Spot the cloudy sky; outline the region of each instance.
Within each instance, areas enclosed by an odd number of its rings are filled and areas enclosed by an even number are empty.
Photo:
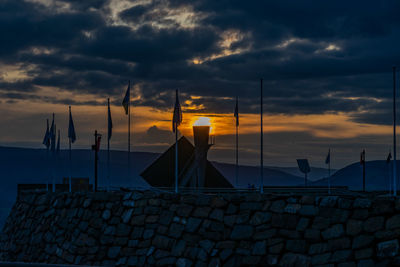
[[[323,166],[328,147],[332,149],[332,164],[334,168],[340,168],[359,159],[359,152],[365,147],[368,160],[385,159],[391,145],[392,66],[400,63],[400,28],[400,1],[245,1],[241,0],[221,1],[210,0],[188,1],[167,0],[155,1],[102,0],[68,1],[34,0],[28,1],[0,0],[0,124],[0,145],[9,146],[40,147],[47,119],[54,113],[63,138],[62,147],[67,148],[68,104],[72,107],[78,139],[74,148],[91,148],[93,130],[106,131],[106,98],[111,97],[114,126],[114,134],[111,146],[115,149],[126,149],[127,121],[121,103],[129,79],[133,86],[132,130],[133,150],[162,152],[172,142],[171,123],[175,89],[179,89],[183,110],[182,134],[191,137],[191,126],[198,116],[210,117],[217,142],[210,152],[210,159],[226,162],[234,162],[234,120],[233,115],[235,96],[239,96],[240,124],[240,161],[244,164],[257,164],[259,152],[259,98],[260,78],[264,78],[264,95],[265,165],[295,166],[295,158],[308,157],[314,166]]]

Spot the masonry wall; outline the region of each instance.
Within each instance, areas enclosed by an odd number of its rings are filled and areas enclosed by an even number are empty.
[[[23,194],[19,197],[4,227],[0,241],[0,260],[55,263],[146,266],[157,265],[202,266],[275,265],[286,266],[390,266],[400,262],[399,252],[400,222],[400,200],[391,198],[363,197],[264,195],[257,194],[189,195],[135,191],[136,192]]]

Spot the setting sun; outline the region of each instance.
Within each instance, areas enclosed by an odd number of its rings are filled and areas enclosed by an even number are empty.
[[[194,126],[211,126],[210,118],[206,117],[199,117],[195,122],[193,125]]]

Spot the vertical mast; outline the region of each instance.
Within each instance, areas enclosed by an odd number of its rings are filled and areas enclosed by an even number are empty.
[[[263,193],[264,189],[263,191],[263,80],[261,77],[260,82],[260,95],[261,93],[260,100],[260,193]]]
[[[239,169],[238,162],[238,116],[236,119],[236,177],[235,177],[236,179],[235,184],[236,182],[236,187],[238,187],[238,167]],[[238,97],[236,94],[236,106],[238,110]],[[237,109],[237,114],[235,115],[239,116],[239,112]]]
[[[393,169],[393,195],[396,196],[397,194],[397,169],[396,150],[396,68],[394,65],[393,70],[393,149],[394,153],[393,160],[394,158]]]

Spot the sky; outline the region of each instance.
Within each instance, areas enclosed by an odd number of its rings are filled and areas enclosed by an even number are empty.
[[[132,86],[132,151],[162,152],[174,142],[171,121],[176,89],[178,89],[183,111],[183,123],[180,128],[181,134],[192,137],[191,125],[201,116],[210,118],[216,143],[209,152],[209,159],[224,162],[234,162],[235,120],[233,116],[236,94],[239,99],[240,124],[239,129],[239,159],[241,164],[254,165],[259,164],[260,78],[263,78],[264,106],[264,165],[296,166],[295,158],[308,158],[312,166],[323,167],[328,148],[332,151],[332,168],[340,168],[359,160],[360,150],[366,149],[366,160],[385,159],[392,145],[392,67],[400,62],[400,30],[400,1],[286,1],[199,0],[189,1],[165,0],[158,1],[98,0],[77,1],[28,0],[24,1],[0,0],[0,124],[0,145],[41,148],[47,120],[55,112],[57,128],[61,129],[62,147],[67,149],[68,105],[72,106],[77,138],[72,148],[91,148],[95,128],[105,135],[107,127],[107,97],[111,99],[111,109],[114,125],[111,148],[121,150],[127,148],[127,118],[121,105],[129,79]]]

